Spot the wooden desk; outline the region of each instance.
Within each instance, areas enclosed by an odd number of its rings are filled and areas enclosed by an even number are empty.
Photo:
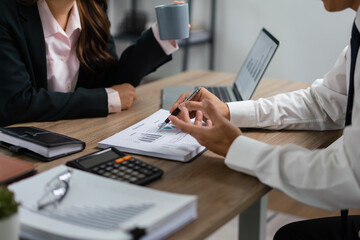
[[[198,195],[198,218],[171,236],[170,239],[203,239],[256,202],[271,189],[254,178],[227,168],[224,163],[224,159],[211,152],[207,151],[190,163],[184,163],[157,159],[149,157],[137,156],[139,158],[165,170],[162,179],[147,186],[152,188],[171,192]],[[16,157],[35,163],[40,172],[64,163],[70,160],[98,150],[96,147],[98,142],[145,118],[160,108],[161,90],[165,85],[229,85],[234,81],[235,75],[231,74],[206,71],[190,71],[138,87],[137,92],[139,98],[130,110],[103,118],[68,120],[53,122],[35,123],[31,125],[60,133],[83,140],[87,145],[85,151],[48,163],[44,163],[22,156],[15,156],[9,151],[1,149],[0,154]],[[271,144],[278,145],[293,143],[312,149],[326,147],[341,135],[340,131],[321,132],[246,130],[245,135]],[[269,79],[263,79],[254,95],[254,99],[271,96],[275,94],[307,87],[310,84]]]

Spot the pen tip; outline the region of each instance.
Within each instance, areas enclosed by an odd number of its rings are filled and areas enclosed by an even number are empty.
[[[157,131],[161,130],[164,126],[166,123],[162,123],[159,127]]]

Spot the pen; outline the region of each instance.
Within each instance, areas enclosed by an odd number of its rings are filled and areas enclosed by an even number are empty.
[[[196,87],[186,98],[184,101],[185,102],[190,101],[201,89],[201,87]],[[165,126],[170,122],[169,118],[168,118],[160,125],[158,130],[162,129]],[[178,108],[174,110],[171,114],[172,115],[176,116],[181,110]]]

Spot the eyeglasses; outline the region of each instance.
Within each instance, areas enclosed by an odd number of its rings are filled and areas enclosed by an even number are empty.
[[[72,170],[68,169],[68,170],[58,175],[48,182],[45,187],[45,194],[39,199],[37,203],[38,205],[38,210],[40,210],[45,208],[50,205],[55,205],[61,202],[65,197],[68,191],[69,187],[69,182],[72,175]]]

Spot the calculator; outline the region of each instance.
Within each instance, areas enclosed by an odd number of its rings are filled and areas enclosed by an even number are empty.
[[[120,151],[115,148],[109,148],[90,154],[68,162],[65,164],[68,166],[89,172],[102,176],[120,181],[127,182],[139,185],[144,185],[149,183],[161,177],[163,173],[161,169],[135,158]]]

